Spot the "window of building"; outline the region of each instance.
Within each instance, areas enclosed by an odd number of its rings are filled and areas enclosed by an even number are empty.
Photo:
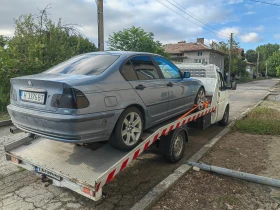
[[[159,75],[150,57],[148,56],[137,56],[133,58],[132,57],[131,62],[136,72],[136,74],[139,80],[145,80],[158,79],[159,77]]]
[[[202,56],[202,52],[197,52],[198,57],[199,56]]]

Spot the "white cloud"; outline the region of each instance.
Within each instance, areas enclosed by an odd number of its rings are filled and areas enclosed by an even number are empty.
[[[274,38],[276,39],[280,39],[280,34],[274,34]]]
[[[0,35],[3,35],[8,37],[12,37],[14,33],[14,29],[10,28],[11,29],[6,28],[8,29],[0,29]]]
[[[227,4],[228,3],[229,4],[233,4],[242,3],[244,1],[242,0],[228,0]]]
[[[228,28],[224,28],[220,30],[219,37],[224,39],[228,39],[229,38],[231,33],[233,33],[234,36],[236,36],[240,35],[240,28],[238,27],[226,27]]]
[[[219,43],[217,42],[220,42],[215,39],[204,39],[204,44],[208,46],[211,44],[213,43],[211,42]]]
[[[242,41],[248,43],[259,42],[264,40],[264,38],[259,36],[258,34],[254,32],[252,32],[242,35],[239,36],[241,40]]]
[[[263,25],[259,25],[259,26],[251,28],[249,28],[250,31],[254,31],[263,32],[265,28]]]
[[[250,11],[247,12],[242,14],[247,15],[251,15],[256,14],[256,12]]]

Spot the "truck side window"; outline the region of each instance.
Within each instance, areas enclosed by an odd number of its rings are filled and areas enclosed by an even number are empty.
[[[224,89],[225,91],[225,86],[224,81],[222,77],[221,73],[218,73],[219,77],[218,75],[219,90],[223,91]]]

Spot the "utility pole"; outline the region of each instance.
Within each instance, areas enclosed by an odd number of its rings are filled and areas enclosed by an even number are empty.
[[[229,58],[229,67],[227,79],[227,83],[230,84],[231,78],[230,79],[231,75],[231,70],[232,56],[232,51],[233,37],[233,33],[231,33],[230,38],[230,43]]]
[[[267,62],[266,65],[266,71],[265,78],[267,78]]]
[[[258,74],[259,62],[259,53],[258,51],[257,62],[257,71],[256,78],[258,78]]]
[[[96,0],[97,5],[98,21],[98,45],[99,51],[104,51],[104,29],[103,12],[103,0]]]

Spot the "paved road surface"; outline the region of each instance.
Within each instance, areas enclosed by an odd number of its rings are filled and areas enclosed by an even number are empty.
[[[179,163],[175,164],[168,164],[163,157],[157,154],[155,150],[150,149],[134,161],[131,166],[126,169],[121,173],[111,182],[106,185],[102,190],[109,195],[105,200],[94,202],[69,190],[51,186],[45,188],[38,177],[34,173],[22,170],[16,166],[5,161],[3,149],[4,140],[3,136],[9,136],[8,126],[0,128],[0,158],[0,210],[13,209],[105,209],[128,209],[138,201],[151,189],[176,169],[181,164],[194,154],[206,143],[219,132],[224,128],[217,125],[212,125],[211,127],[202,132],[194,129],[189,130],[189,136],[190,140],[187,146],[183,160]],[[247,109],[255,104],[266,95],[273,86],[280,81],[274,80],[263,80],[239,85],[236,91],[231,91],[230,96],[231,103],[230,112],[231,120]]]

